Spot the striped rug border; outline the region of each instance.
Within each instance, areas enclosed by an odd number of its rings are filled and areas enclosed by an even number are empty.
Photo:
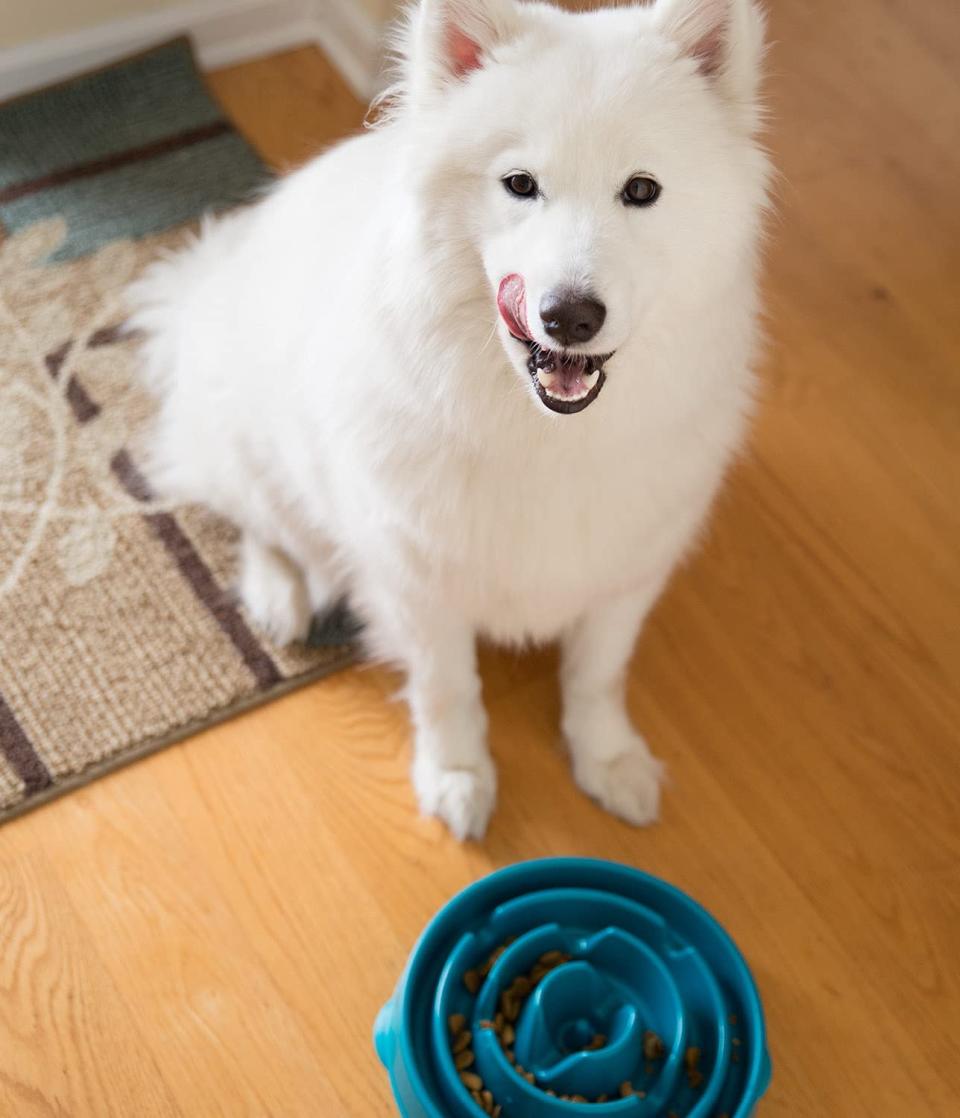
[[[271,657],[263,648],[226,591],[221,587],[190,539],[179,524],[174,514],[167,512],[150,512],[148,507],[144,512],[144,518],[177,567],[198,600],[214,618],[256,680],[261,691],[277,685],[284,677]],[[141,502],[149,502],[151,498],[149,485],[125,448],[114,454],[110,469],[128,494]]]
[[[185,131],[145,145],[120,151],[96,160],[63,168],[32,180],[14,184],[0,191],[0,205],[8,204],[41,191],[61,186],[81,179],[93,177],[118,168],[180,150],[226,134],[236,134],[236,130],[229,121],[221,119],[199,127]]]

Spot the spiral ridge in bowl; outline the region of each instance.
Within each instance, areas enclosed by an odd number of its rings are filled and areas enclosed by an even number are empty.
[[[753,976],[729,935],[701,906],[669,884],[630,867],[601,860],[558,858],[513,865],[479,881],[454,898],[431,922],[412,952],[395,993],[378,1018],[374,1039],[403,1118],[477,1118],[494,1112],[505,1118],[749,1118],[768,1084],[770,1071],[762,1009]],[[514,988],[524,993],[513,1009],[509,1046],[492,1023]],[[451,1019],[469,1036],[469,1067],[458,1066],[450,1028]],[[644,1037],[657,1037],[656,1059],[645,1049]]]

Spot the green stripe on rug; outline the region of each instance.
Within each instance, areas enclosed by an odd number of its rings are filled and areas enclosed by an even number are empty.
[[[91,253],[110,241],[154,233],[244,201],[270,180],[262,162],[224,116],[198,73],[188,39],[180,38],[137,56],[0,105],[0,220],[10,234],[57,214],[67,222],[67,238],[48,262],[61,262]]]

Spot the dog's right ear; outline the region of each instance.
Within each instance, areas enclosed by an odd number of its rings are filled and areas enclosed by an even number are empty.
[[[463,80],[472,72],[483,67],[496,47],[519,33],[520,14],[514,0],[422,0],[413,12],[406,54],[410,83],[415,91],[437,90],[446,84]]]

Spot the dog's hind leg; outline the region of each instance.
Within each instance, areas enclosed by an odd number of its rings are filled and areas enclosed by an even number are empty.
[[[249,532],[245,532],[242,539],[239,590],[242,600],[253,619],[276,644],[285,645],[295,640],[305,638],[309,630],[312,610],[306,580],[300,568],[279,549],[265,544]]]

